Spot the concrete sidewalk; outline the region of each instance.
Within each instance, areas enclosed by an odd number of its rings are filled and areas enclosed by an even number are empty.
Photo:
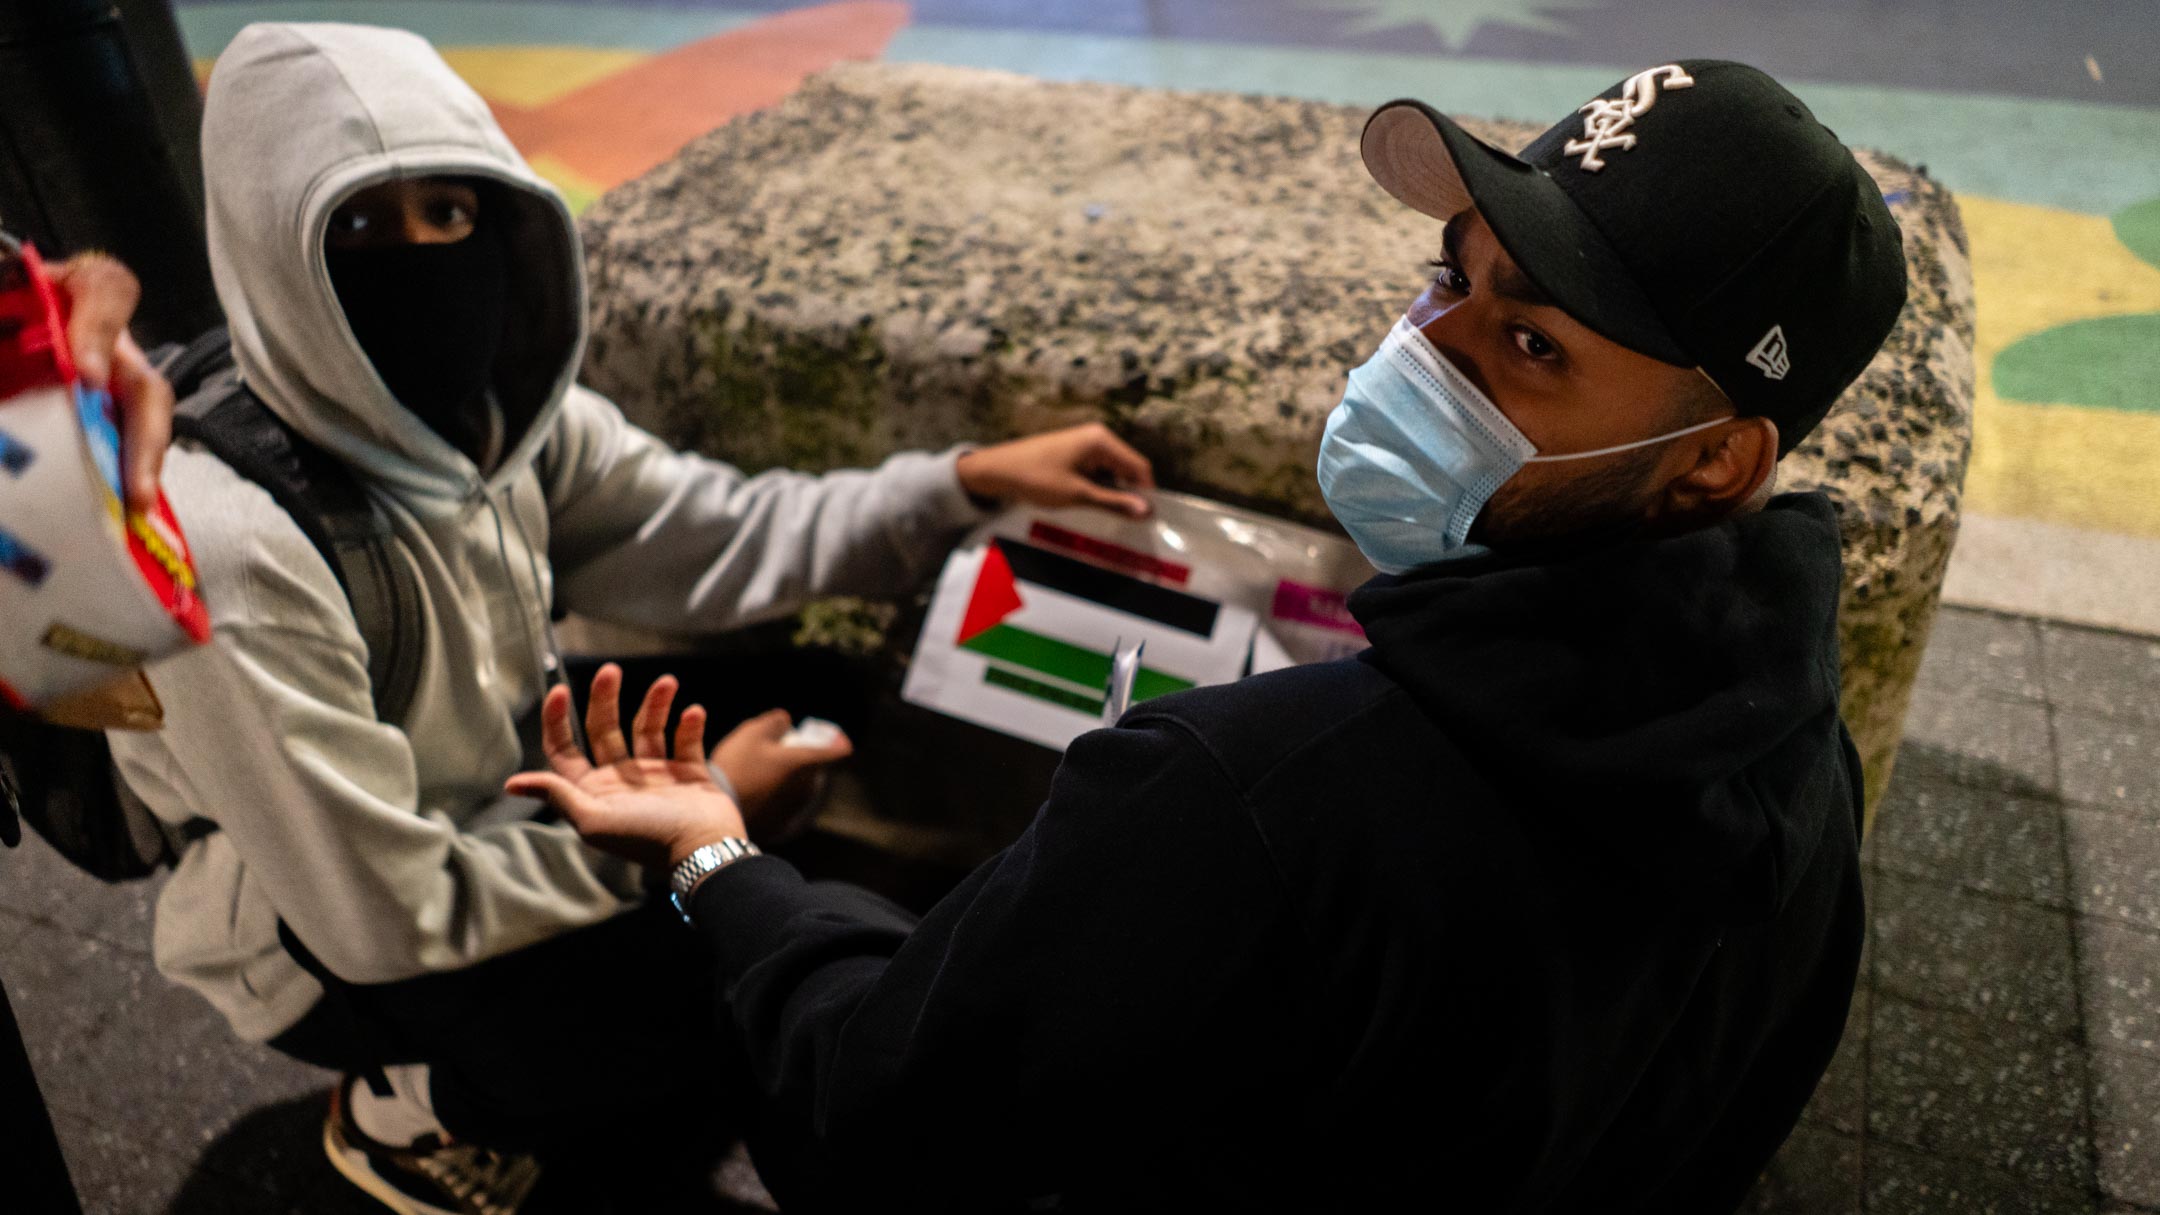
[[[1936,629],[1892,790],[1868,847],[1872,930],[1862,989],[1842,1051],[1803,1122],[1748,1208],[1777,1213],[2160,1212],[2160,674],[2160,642],[1969,611],[1946,610]],[[318,1145],[328,1075],[234,1041],[209,1007],[157,976],[147,955],[154,882],[108,888],[74,872],[39,843],[0,855],[0,962],[87,1210],[98,1212],[340,1213],[378,1211],[329,1170]]]

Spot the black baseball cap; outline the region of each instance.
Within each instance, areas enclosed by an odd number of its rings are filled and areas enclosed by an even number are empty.
[[[1571,317],[1624,347],[1669,363],[1700,368],[1747,415],[1766,416],[1778,424],[1782,457],[1823,419],[1841,392],[1860,375],[1894,327],[1908,290],[1901,234],[1876,184],[1843,144],[1791,93],[1758,68],[1698,58],[1651,68],[1611,87],[1511,156],[1414,99],[1390,102],[1370,116],[1361,141],[1364,161],[1377,182],[1406,205],[1444,222],[1474,205],[1521,270]]]

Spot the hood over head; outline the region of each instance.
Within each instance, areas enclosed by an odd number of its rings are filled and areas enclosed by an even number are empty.
[[[524,162],[479,96],[455,75],[426,41],[405,31],[332,23],[257,23],[244,28],[215,63],[205,103],[203,139],[210,258],[241,375],[273,411],[311,442],[339,456],[418,511],[444,514],[530,462],[577,371],[585,335],[585,289],[578,237],[565,200]],[[504,332],[492,385],[505,425],[502,459],[485,471],[394,398],[356,338],[331,282],[323,242],[332,211],[358,191],[390,179],[438,176],[476,179],[485,184],[480,223],[505,245],[508,272]]]
[[[1349,600],[1373,647],[1367,657],[1403,686],[1536,834],[1590,866],[1600,882],[1740,921],[1768,917],[1790,896],[1834,813],[1859,814],[1858,764],[1841,727],[1837,614],[1843,573],[1835,511],[1820,493],[1774,498],[1765,510],[1679,536],[1578,542],[1572,548],[1469,558],[1370,582]]]

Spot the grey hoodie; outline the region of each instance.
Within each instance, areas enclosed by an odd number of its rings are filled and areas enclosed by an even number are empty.
[[[551,601],[597,619],[662,630],[711,631],[785,614],[818,593],[897,593],[920,583],[953,540],[981,517],[957,484],[952,456],[899,455],[874,472],[744,475],[718,462],[669,450],[575,380],[584,338],[584,281],[576,231],[561,197],[525,165],[476,95],[416,35],[337,24],[255,24],[243,30],[215,65],[203,127],[211,259],[242,377],[282,420],[353,467],[394,523],[394,557],[409,562],[425,599],[424,668],[404,721],[374,719],[363,639],[333,573],[270,496],[203,451],[181,444],[168,459],[164,484],[192,541],[215,626],[214,642],[151,671],[169,721],[162,733],[110,735],[123,779],[165,821],[210,820],[218,829],[188,846],[157,904],[154,953],[161,972],[208,997],[244,1038],[267,1039],[295,1023],[319,997],[320,987],[278,944],[281,917],[335,975],[368,984],[458,968],[612,916],[640,898],[641,874],[584,846],[567,827],[502,820],[500,782],[536,759],[520,740],[554,663],[547,631]],[[496,390],[506,429],[498,466],[483,471],[393,399],[356,342],[333,292],[321,248],[331,210],[358,190],[391,178],[442,173],[501,182],[512,253],[512,315]]]

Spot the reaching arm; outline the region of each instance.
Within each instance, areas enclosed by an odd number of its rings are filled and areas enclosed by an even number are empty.
[[[1085,504],[1141,517],[1150,509],[1142,496],[1098,483],[1105,476],[1139,489],[1153,485],[1150,463],[1101,425],[1078,426],[987,447],[938,455],[902,452],[873,471],[846,470],[815,477],[776,469],[751,478],[718,461],[673,451],[627,422],[613,405],[583,388],[570,394],[540,465],[550,508],[550,553],[564,605],[595,618],[666,631],[714,631],[787,614],[813,596],[835,594],[900,595],[918,588],[962,532],[987,517],[982,504],[1010,500],[1045,506]]]
[[[612,622],[667,631],[716,631],[785,615],[818,594],[897,595],[916,588],[960,534],[985,516],[963,491],[954,470],[955,453],[896,455],[874,472],[849,470],[816,477],[777,469],[752,477],[716,460],[673,450],[627,422],[610,402],[584,389],[572,390],[540,465],[550,511],[550,552],[561,602],[573,611]]]

